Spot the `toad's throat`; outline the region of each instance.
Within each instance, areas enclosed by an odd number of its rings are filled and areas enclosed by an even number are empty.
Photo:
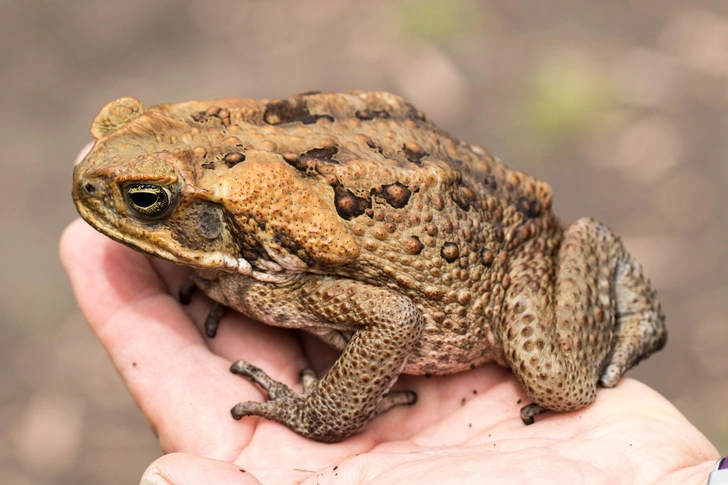
[[[219,251],[191,254],[182,261],[179,251],[169,250],[154,244],[148,243],[143,236],[146,231],[128,229],[127,231],[121,231],[112,223],[104,217],[103,211],[96,211],[77,200],[77,208],[82,218],[98,231],[116,241],[138,251],[176,263],[188,265],[203,269],[216,269],[228,272],[236,272],[263,282],[278,284],[286,283],[296,278],[303,271],[286,269],[274,262],[263,259],[255,260],[252,265],[246,258],[232,256]]]

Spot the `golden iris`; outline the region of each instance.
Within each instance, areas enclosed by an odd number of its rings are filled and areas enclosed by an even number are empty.
[[[130,207],[141,215],[149,217],[161,216],[170,206],[172,195],[171,191],[165,187],[152,184],[134,183],[125,186],[124,191],[127,201]]]

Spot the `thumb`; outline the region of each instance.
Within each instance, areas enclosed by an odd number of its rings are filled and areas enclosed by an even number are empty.
[[[236,464],[184,453],[173,453],[162,456],[150,465],[141,478],[140,485],[194,485],[255,484],[260,485],[259,481],[248,472]]]

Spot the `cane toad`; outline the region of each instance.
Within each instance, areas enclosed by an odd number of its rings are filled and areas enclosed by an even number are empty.
[[[551,212],[552,196],[549,185],[508,167],[480,147],[456,139],[430,122],[420,110],[393,94],[351,91],[336,93],[307,93],[276,100],[227,99],[146,106],[136,98],[123,98],[106,105],[91,125],[96,145],[74,171],[73,198],[82,217],[100,232],[139,251],[194,268],[193,283],[217,302],[270,325],[307,330],[342,352],[339,359],[320,381],[310,370],[303,373],[303,393],[298,394],[243,360],[233,364],[231,371],[250,377],[270,394],[267,402],[243,402],[231,409],[235,419],[254,414],[282,423],[303,436],[322,441],[338,441],[359,431],[375,416],[397,405],[415,402],[414,392],[387,392],[400,374],[444,374],[464,371],[489,361],[512,368],[532,402],[520,412],[526,423],[543,410],[564,411],[579,409],[595,400],[597,384],[614,387],[623,373],[666,343],[664,316],[649,281],[617,237],[601,223],[586,217],[566,226]]]

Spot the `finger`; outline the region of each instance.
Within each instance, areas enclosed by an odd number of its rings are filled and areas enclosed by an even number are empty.
[[[143,475],[139,485],[195,485],[207,483],[222,484],[257,484],[261,483],[250,473],[236,464],[183,453],[176,453],[163,456],[150,465]]]
[[[162,447],[167,451],[191,451],[225,459],[233,459],[229,454],[246,443],[258,422],[255,418],[233,422],[229,408],[241,401],[260,401],[266,397],[256,385],[229,372],[232,356],[246,358],[265,369],[273,377],[297,387],[302,358],[293,339],[282,339],[273,334],[282,330],[244,321],[241,315],[231,312],[218,335],[209,345],[174,297],[169,294],[165,281],[155,272],[149,259],[102,236],[81,221],[76,221],[65,231],[61,241],[61,255],[81,308],[91,327],[101,341],[151,425],[158,433]],[[162,272],[163,278],[177,277],[174,272]]]
[[[89,153],[93,146],[95,142],[89,142],[82,148],[76,157],[74,164],[75,165],[79,164],[88,153]]]
[[[90,321],[96,323],[93,329],[103,332],[109,319],[123,308],[138,300],[155,297],[165,298],[169,297],[164,284],[151,268],[146,258],[140,254],[127,250],[118,244],[96,232],[89,226],[79,219],[73,222],[61,236],[60,251],[61,259],[68,274],[82,310]]]
[[[66,230],[61,240],[61,255],[81,308],[90,325],[101,341],[151,425],[158,431],[164,450],[203,450],[210,455],[230,453],[230,443],[247,439],[244,430],[251,432],[255,420],[233,423],[228,410],[241,399],[261,400],[261,393],[249,383],[229,373],[229,361],[210,352],[199,333],[176,301],[167,292],[164,284],[150,266],[148,259],[98,234],[81,221],[76,221]]]
[[[188,314],[202,336],[204,342],[214,353],[223,357],[231,362],[240,359],[244,359],[266,370],[274,378],[291,386],[299,386],[299,372],[308,365],[294,332],[257,322],[229,308],[222,319],[216,337],[210,338],[205,336],[204,326],[213,302],[200,292],[196,292],[189,304],[184,306],[184,311]],[[190,274],[191,269],[156,259],[150,259],[151,265],[164,282],[171,295],[178,296],[180,287]]]

